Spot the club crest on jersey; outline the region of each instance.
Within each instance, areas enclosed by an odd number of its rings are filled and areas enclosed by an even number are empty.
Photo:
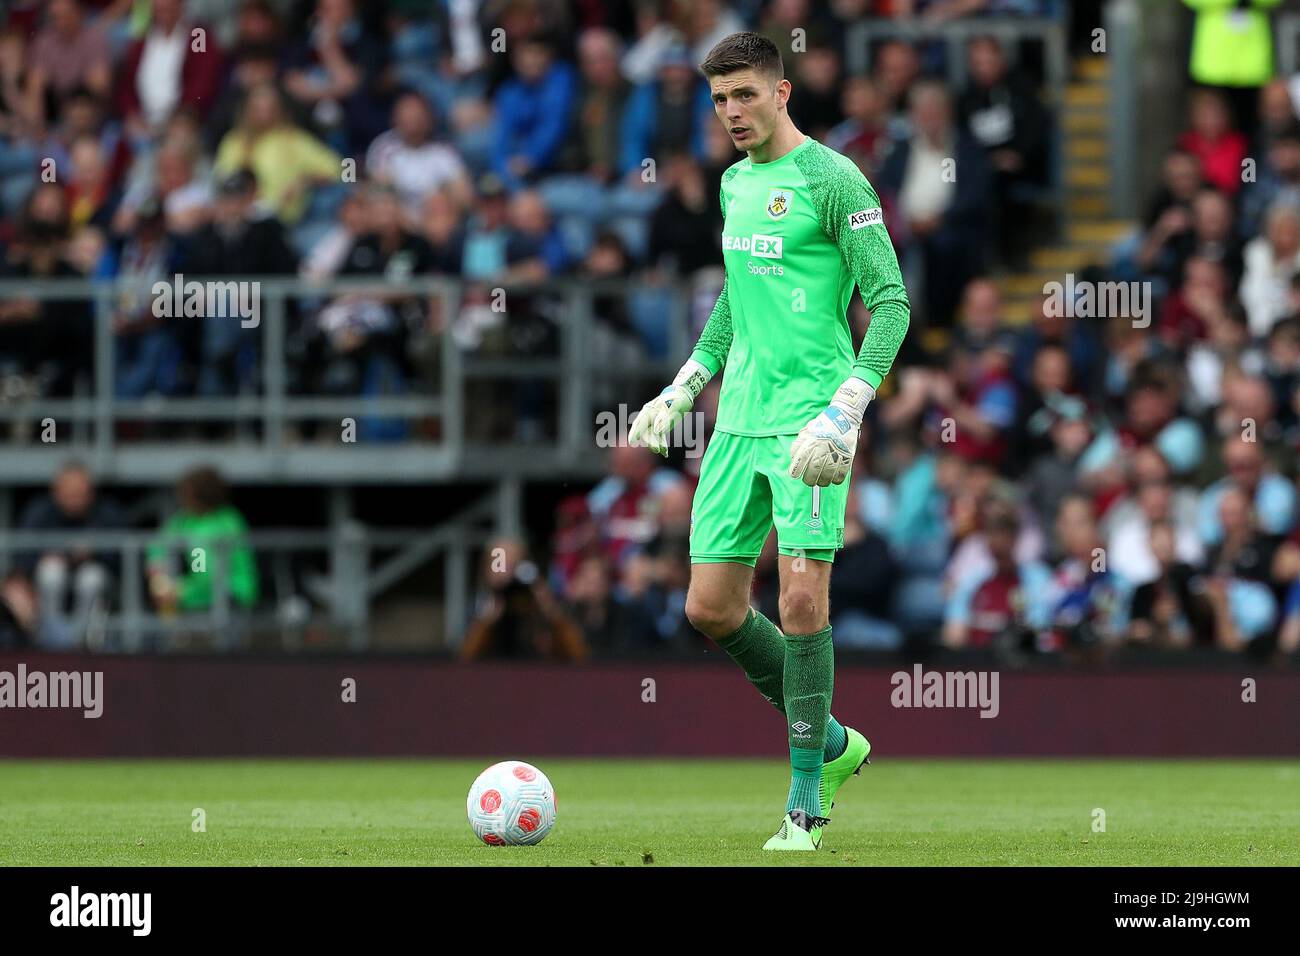
[[[766,210],[767,215],[773,219],[782,219],[789,211],[793,197],[792,190],[780,188],[770,189]]]

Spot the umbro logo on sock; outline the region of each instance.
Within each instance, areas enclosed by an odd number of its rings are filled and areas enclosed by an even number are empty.
[[[802,736],[804,734],[813,726],[801,720],[796,722],[791,725],[791,729]]]

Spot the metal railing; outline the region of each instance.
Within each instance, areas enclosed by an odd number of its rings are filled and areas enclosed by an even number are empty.
[[[664,286],[667,356],[604,361],[592,351],[596,296],[626,296],[643,287],[614,279],[597,282],[566,280],[500,286],[507,304],[502,319],[509,324],[514,297],[550,297],[559,304],[550,314],[559,344],[552,356],[487,356],[459,347],[446,330],[456,319],[465,283],[444,278],[414,278],[398,283],[370,277],[313,281],[296,278],[184,276],[186,282],[257,283],[260,313],[256,330],[258,379],[250,393],[223,398],[192,397],[125,399],[116,396],[113,304],[120,295],[140,292],[141,282],[74,280],[0,280],[0,301],[84,301],[94,305],[94,365],[90,393],[69,398],[0,399],[0,422],[54,423],[70,441],[9,443],[0,451],[0,485],[42,483],[70,456],[79,457],[101,478],[142,483],[166,482],[219,453],[223,473],[234,482],[292,482],[312,484],[486,480],[502,477],[596,476],[604,460],[595,443],[593,388],[597,382],[614,383],[671,376],[689,349],[689,289],[683,284]],[[426,297],[445,317],[443,330],[429,333],[439,348],[437,380],[410,383],[416,394],[391,396],[334,396],[290,394],[286,341],[290,300],[315,303],[340,294],[367,294],[377,298]],[[554,438],[523,446],[516,440],[488,441],[466,433],[466,413],[473,400],[466,387],[504,381],[541,383],[555,391]],[[343,417],[437,422],[437,435],[398,443],[293,443],[288,426]],[[159,421],[244,423],[251,433],[222,444],[118,440],[120,424]],[[628,394],[619,401],[636,402],[643,396]],[[376,466],[375,448],[382,448],[382,465]]]
[[[441,626],[430,620],[428,648],[458,645],[467,624],[474,555],[502,530],[499,516],[509,505],[489,495],[433,529],[375,529],[354,521],[336,522],[330,530],[309,529],[256,530],[237,537],[186,540],[152,531],[16,531],[0,528],[0,566],[7,567],[23,556],[75,550],[114,558],[111,604],[88,625],[93,649],[132,653],[149,650],[166,651],[177,634],[202,633],[216,651],[245,649],[250,633],[276,633],[282,650],[295,650],[308,620],[286,620],[279,610],[287,597],[304,597],[314,603],[310,621],[322,621],[354,652],[369,648],[371,602],[415,571],[441,558],[444,589]],[[228,584],[231,550],[245,546],[261,557],[319,554],[327,559],[324,573],[304,572],[301,589],[284,580],[273,582],[271,593],[249,609],[236,608]],[[146,555],[178,555],[182,564],[190,563],[195,546],[205,549],[202,573],[209,575],[210,607],[183,612],[151,611],[146,602]]]

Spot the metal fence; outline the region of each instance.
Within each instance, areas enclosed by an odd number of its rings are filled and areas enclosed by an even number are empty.
[[[593,389],[601,383],[614,386],[670,376],[689,348],[688,285],[655,286],[667,348],[661,356],[604,356],[594,349],[597,296],[623,297],[648,291],[646,286],[612,280],[596,282],[565,280],[503,286],[490,291],[505,303],[501,322],[512,322],[511,301],[544,296],[554,305],[547,316],[558,340],[553,354],[492,356],[459,346],[445,328],[431,334],[438,351],[436,375],[410,384],[413,394],[394,396],[333,396],[290,394],[286,349],[290,304],[317,304],[336,295],[424,297],[451,323],[458,314],[465,283],[442,278],[413,278],[397,283],[367,278],[314,281],[291,278],[186,276],[184,282],[256,283],[260,314],[257,327],[258,381],[245,393],[219,398],[190,397],[127,399],[116,396],[113,304],[117,296],[140,293],[140,283],[79,280],[0,280],[0,301],[88,301],[94,308],[94,362],[89,391],[72,397],[0,397],[0,423],[56,424],[57,441],[8,442],[0,453],[0,486],[45,482],[59,463],[73,455],[85,461],[99,478],[142,483],[168,482],[218,453],[224,474],[234,482],[329,484],[419,482],[598,474],[604,458],[595,444]],[[489,441],[466,432],[466,415],[474,401],[492,400],[492,388],[511,382],[532,382],[554,390],[556,414],[552,430],[524,449],[514,438]],[[293,442],[289,427],[345,417],[434,422],[435,427],[417,441],[384,444],[378,468],[374,443]],[[119,440],[121,424],[160,421],[240,423],[247,429],[223,444]],[[633,402],[642,397],[623,390],[619,401]]]

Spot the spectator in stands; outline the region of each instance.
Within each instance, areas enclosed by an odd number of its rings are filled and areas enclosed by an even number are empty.
[[[1167,522],[1174,530],[1174,549],[1178,560],[1198,567],[1204,556],[1204,546],[1196,530],[1197,494],[1194,489],[1173,484],[1170,466],[1154,448],[1143,448],[1133,455],[1127,483],[1122,493],[1106,511],[1102,524],[1102,532],[1107,544],[1108,567],[1133,587],[1154,580],[1160,570],[1151,547],[1151,528]]]
[[[313,123],[333,149],[356,157],[382,130],[383,118],[387,115],[380,89],[387,58],[385,43],[370,33],[363,18],[359,16],[352,0],[316,0],[314,15],[307,25],[306,35],[290,49],[285,58],[284,87],[290,98],[310,114]]]
[[[786,62],[792,71],[793,90],[787,108],[799,129],[819,141],[825,141],[830,131],[843,120],[841,66],[838,52],[825,38],[817,36],[808,44],[806,50]]]
[[[245,168],[223,176],[219,185],[211,222],[196,231],[184,244],[180,261],[185,272],[201,276],[291,275],[297,271],[297,260],[280,222],[257,206],[258,185],[255,175]],[[197,392],[205,396],[229,396],[251,386],[258,330],[234,316],[205,316],[194,326],[189,327],[191,359],[198,368]]]
[[[903,40],[888,40],[879,47],[874,59],[874,81],[883,100],[888,134],[892,140],[902,140],[911,136],[911,121],[909,117],[909,95],[920,74],[920,61],[915,47]]]
[[[70,151],[70,173],[66,185],[69,203],[70,225],[74,230],[84,225],[92,225],[103,230],[110,223],[121,200],[121,192],[114,184],[107,157],[102,154],[99,139],[91,135],[82,135],[73,142]]]
[[[1086,404],[1076,396],[1071,396],[1058,389],[1052,389],[1044,394],[1039,408],[1026,420],[1024,437],[1021,443],[1028,466],[1024,476],[1029,501],[1040,524],[1046,525],[1058,511],[1062,498],[1079,489],[1078,462],[1094,436]],[[1063,353],[1058,347],[1047,347],[1038,354],[1042,365],[1057,364]]]
[[[12,213],[21,204],[37,175],[39,155],[33,136],[39,125],[31,112],[30,82],[26,65],[25,38],[20,32],[0,28],[0,213]]]
[[[869,178],[873,177],[888,143],[885,124],[884,100],[876,83],[869,76],[848,76],[843,87],[842,112],[845,118],[828,131],[825,141],[827,146],[853,159]]]
[[[573,167],[592,182],[603,186],[615,181],[621,172],[620,161],[621,122],[624,115],[630,88],[619,69],[621,42],[614,30],[595,28],[583,32],[578,40],[578,58],[581,82],[577,115],[578,134],[575,140]]]
[[[306,210],[312,186],[341,182],[342,168],[340,156],[309,133],[293,124],[286,116],[282,99],[274,86],[266,85],[250,90],[238,125],[223,138],[217,151],[214,167],[215,174],[224,178],[243,168],[251,169],[256,176],[261,203],[287,225],[296,225]]]
[[[249,609],[256,604],[260,593],[259,575],[253,551],[247,542],[248,524],[240,511],[229,503],[229,490],[218,469],[203,465],[184,474],[176,485],[177,510],[161,525],[157,542],[146,551],[149,592],[159,613],[168,616],[181,612],[207,611],[224,602],[232,609]]]
[[[830,600],[833,616],[833,635],[836,646],[890,650],[900,648],[903,638],[902,630],[891,620],[899,578],[897,564],[885,538],[862,521],[859,491],[854,487],[850,492],[846,511],[843,549],[836,556],[837,574],[832,577]]]
[[[1295,524],[1296,504],[1296,489],[1289,480],[1267,464],[1262,446],[1257,441],[1245,441],[1240,433],[1223,439],[1222,458],[1227,471],[1225,476],[1207,487],[1200,496],[1198,527],[1203,542],[1209,547],[1223,540],[1224,530],[1220,519],[1222,498],[1230,490],[1236,489],[1247,497],[1254,520],[1264,534],[1281,535],[1289,533]]]
[[[1286,80],[1281,77],[1275,77],[1259,88],[1258,105],[1258,115],[1259,127],[1252,142],[1250,154],[1254,156],[1265,156],[1279,136],[1289,131],[1300,119],[1290,94]],[[1261,163],[1261,167],[1266,167],[1267,163]]]
[[[715,123],[708,85],[700,75],[685,48],[675,47],[664,52],[655,80],[638,86],[629,97],[622,120],[620,170],[625,182],[634,186],[645,184],[646,160],[660,162],[669,155],[685,152],[702,159],[705,153],[704,135],[707,124]]]
[[[1192,92],[1189,129],[1178,138],[1177,145],[1197,156],[1200,161],[1204,177],[1209,184],[1229,196],[1234,196],[1242,186],[1242,162],[1248,151],[1248,139],[1238,130],[1233,128],[1233,118],[1225,97],[1218,91],[1203,89]]]
[[[1056,517],[1054,538],[1060,558],[1053,571],[1051,626],[1047,633],[1039,636],[1036,646],[1039,651],[1089,651],[1122,637],[1124,632],[1124,614],[1129,596],[1120,578],[1108,568],[1107,556],[1090,498],[1082,495],[1070,495],[1062,500]]]
[[[589,509],[597,524],[603,549],[616,568],[620,568],[626,559],[655,536],[659,498],[667,489],[683,480],[678,472],[659,466],[659,459],[648,448],[619,444],[610,450],[610,474],[593,488],[587,498]]]
[[[215,148],[237,124],[244,105],[253,90],[266,86],[276,86],[279,73],[279,59],[275,48],[255,46],[239,51],[234,59],[227,82],[218,97],[204,125],[204,139]],[[289,112],[297,125],[303,125],[310,117],[308,112],[292,105]]]
[[[574,662],[584,660],[588,652],[581,630],[546,584],[522,543],[512,539],[496,539],[484,554],[483,581],[476,614],[461,643],[460,655],[462,660],[479,660],[496,658],[553,660]]]
[[[1271,138],[1265,154],[1267,161],[1260,164],[1254,181],[1244,187],[1241,198],[1240,229],[1243,238],[1249,240],[1265,230],[1268,211],[1279,206],[1300,207],[1300,120],[1294,120]]]
[[[981,508],[981,526],[991,559],[989,566],[975,568],[958,580],[944,615],[942,643],[949,648],[985,648],[1004,642],[1020,645],[1050,623],[1052,609],[1051,572],[1039,561],[1017,561],[1016,544],[1022,526],[1015,506],[993,498]]]
[[[446,188],[458,203],[466,206],[473,195],[466,168],[455,148],[434,138],[435,118],[429,103],[417,93],[408,91],[397,98],[392,111],[392,128],[381,134],[371,143],[366,155],[366,173],[376,182],[393,186],[408,209],[412,211],[412,219],[418,218],[419,205],[433,192]]]
[[[1290,281],[1300,268],[1300,207],[1280,203],[1269,208],[1264,233],[1250,240],[1244,250],[1244,268],[1239,293],[1248,317],[1251,334],[1258,339],[1266,337],[1274,324],[1290,312]]]
[[[1239,125],[1249,130],[1253,125],[1256,90],[1270,79],[1273,69],[1272,48],[1273,42],[1269,19],[1270,8],[1278,6],[1278,0],[1239,0],[1233,4],[1184,0],[1186,5],[1196,10],[1196,14],[1189,67],[1192,81],[1210,87],[1219,87],[1232,97]]]
[[[50,0],[47,25],[35,36],[29,54],[28,94],[31,98],[33,116],[47,123],[58,119],[65,100],[75,89],[84,89],[100,99],[110,95],[112,78],[109,41],[101,24],[88,21],[79,0]]]
[[[192,23],[185,17],[183,0],[151,0],[151,15],[148,31],[129,47],[120,66],[116,102],[118,115],[124,117],[128,133],[134,141],[148,140],[170,117],[177,108],[183,107],[205,117],[212,107],[221,86],[225,61],[215,36],[204,26]]]
[[[880,173],[879,186],[893,195],[897,206],[891,233],[902,249],[903,264],[911,287],[924,289],[923,302],[928,323],[949,326],[964,284],[984,270],[983,249],[988,223],[987,200],[990,195],[986,163],[980,146],[954,123],[948,93],[940,83],[922,82],[915,85],[910,100],[912,133],[908,139],[895,141]]]
[[[1000,41],[991,36],[978,36],[969,41],[967,52],[970,80],[958,103],[960,121],[985,152],[997,201],[999,247],[1004,262],[1018,264],[1024,261],[1026,225],[1031,208],[1029,198],[1046,184],[1047,146],[1050,134],[1050,117],[1028,81],[1009,69]]]
[[[89,392],[92,371],[93,317],[89,302],[82,300],[40,300],[11,299],[0,302],[0,369],[7,369],[13,376],[14,393],[68,398],[78,389]],[[80,272],[65,256],[70,227],[68,207],[64,192],[56,183],[38,185],[28,197],[10,248],[5,278],[34,280],[81,278]]]
[[[85,642],[92,615],[107,613],[110,584],[120,569],[119,555],[111,550],[64,544],[39,553],[18,554],[15,564],[24,579],[34,584],[38,609],[37,641],[48,650],[69,650]],[[74,531],[102,532],[127,528],[125,514],[112,496],[100,493],[87,466],[76,462],[62,466],[51,481],[48,493],[31,501],[18,520],[18,528],[23,531],[69,532]]]
[[[1175,529],[1171,523],[1162,521],[1152,525],[1149,532],[1149,550],[1156,561],[1156,576],[1135,588],[1130,607],[1128,637],[1131,642],[1163,648],[1184,648],[1194,645],[1208,645],[1213,642],[1215,626],[1213,610],[1205,595],[1194,591],[1195,568],[1177,555]]]
[[[1273,558],[1280,542],[1276,535],[1269,535],[1259,529],[1250,496],[1240,488],[1228,488],[1219,498],[1217,515],[1222,537],[1211,547],[1207,556],[1207,575],[1202,578],[1204,592],[1214,614],[1216,645],[1224,650],[1237,651],[1269,632],[1274,626],[1277,614],[1277,602],[1273,591],[1271,575]]]
[[[1235,302],[1220,315],[1211,310],[1206,321],[1207,337],[1205,341],[1192,343],[1187,352],[1186,368],[1189,404],[1194,411],[1204,411],[1219,405],[1222,399],[1222,384],[1229,368],[1239,368],[1249,374],[1257,374],[1263,370],[1263,355],[1252,345],[1245,311]]]
[[[117,300],[112,322],[116,341],[115,390],[120,398],[137,399],[156,394],[169,395],[179,392],[182,354],[175,321],[155,316],[153,285],[159,281],[170,283],[177,267],[177,252],[166,230],[166,222],[161,204],[156,200],[144,202],[134,213],[134,222],[116,265],[116,275],[129,283]]]
[[[577,76],[571,65],[556,58],[554,41],[540,34],[516,42],[511,49],[512,76],[498,89],[494,99],[496,122],[493,169],[511,192],[531,182],[556,167],[566,137],[570,132],[577,101]]]
[[[564,272],[570,264],[567,251],[540,193],[534,190],[523,190],[512,196],[508,208],[508,228],[505,249],[506,270],[499,276],[503,282],[521,282],[538,281]]]
[[[334,276],[344,267],[359,239],[370,231],[372,221],[369,206],[370,191],[366,189],[355,189],[349,191],[339,209],[336,223],[318,239],[308,255],[301,263],[301,273],[304,277],[322,279]]]
[[[660,171],[667,194],[651,216],[648,264],[670,276],[688,276],[703,268],[720,265],[722,260],[718,238],[722,224],[718,199],[712,193],[699,164],[686,154],[676,154],[661,162]]]
[[[433,258],[432,271],[442,274],[458,275],[463,261],[466,232],[464,213],[465,208],[449,190],[438,190],[426,197],[422,208],[423,216],[421,226],[423,236],[430,246]]]
[[[1194,255],[1185,265],[1182,284],[1166,296],[1156,326],[1161,341],[1171,349],[1183,354],[1192,345],[1207,338],[1212,324],[1228,321],[1230,289],[1227,276],[1221,262]]]

